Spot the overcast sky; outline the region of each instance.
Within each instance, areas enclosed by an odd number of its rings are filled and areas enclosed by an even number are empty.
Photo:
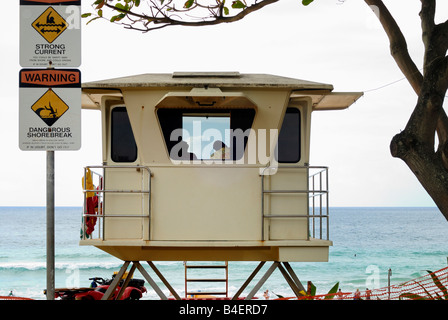
[[[277,3],[249,16],[241,22],[219,26],[198,28],[172,27],[144,34],[102,21],[98,21],[82,26],[82,64],[80,68],[83,82],[146,73],[169,73],[177,71],[238,71],[242,73],[264,73],[332,84],[336,91],[362,91],[366,94],[349,109],[342,111],[314,112],[312,122],[311,165],[325,165],[330,167],[330,206],[434,206],[433,202],[404,163],[391,157],[389,147],[390,139],[404,128],[417,98],[406,80],[398,81],[404,77],[389,54],[388,39],[370,8],[362,0],[319,0],[305,8],[299,0],[282,0]],[[19,0],[15,0],[0,20],[2,33],[1,50],[1,78],[2,94],[0,125],[1,152],[0,173],[0,206],[46,206],[46,153],[41,151],[20,151],[18,144],[18,75],[21,68],[19,64]],[[96,165],[101,163],[100,125],[99,111],[82,111],[82,148],[78,151],[60,151],[55,154],[56,206],[82,206],[81,179],[84,165]],[[420,0],[387,0],[387,4],[407,37],[409,49],[417,64],[421,68],[423,50],[420,32],[419,8]],[[448,0],[438,0],[439,19],[446,21],[448,13]],[[90,11],[90,0],[82,0],[83,12]]]

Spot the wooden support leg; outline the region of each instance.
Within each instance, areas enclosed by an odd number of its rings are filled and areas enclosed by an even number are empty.
[[[106,291],[101,300],[112,300],[113,294],[115,291],[119,283],[128,267],[130,263],[130,261],[126,261],[123,265],[118,273],[115,277],[114,279],[107,290]]]
[[[157,285],[147,272],[141,265],[138,261],[134,261],[133,263],[134,263],[139,271],[144,277],[162,300],[168,300],[168,299],[164,293],[162,291]]]
[[[301,291],[306,292],[306,290],[297,276],[290,265],[289,262],[283,262],[283,264],[290,275],[294,281],[300,292]]]
[[[251,300],[261,287],[271,275],[279,265],[280,263],[277,261],[275,261],[265,274],[255,286],[249,294],[245,299],[246,300]]]
[[[120,289],[119,293],[118,293],[116,298],[114,299],[116,300],[120,300],[124,292],[133,276],[133,274],[136,268],[137,267],[133,264],[123,284]]]
[[[160,279],[165,285],[171,293],[172,293],[176,300],[181,300],[180,296],[177,293],[174,289],[168,282],[165,278],[151,261],[147,261],[147,262]]]
[[[267,261],[261,261],[259,265],[257,267],[252,273],[242,286],[233,297],[232,300],[237,300],[241,294],[245,289],[248,285],[253,279],[266,262]]]
[[[278,267],[282,274],[285,279],[296,296],[297,297],[298,297],[302,296],[300,292],[300,290],[293,279],[291,277],[285,269],[280,263],[278,266]]]
[[[288,262],[281,262],[275,261],[265,274],[259,281],[245,299],[248,300],[252,299],[254,296],[275,270],[277,268],[278,268],[296,296],[299,297],[303,296],[302,292],[306,292],[305,288],[304,288],[299,279],[293,270]],[[231,300],[236,300],[243,291],[248,285],[263,266],[266,262],[261,262],[251,275]]]

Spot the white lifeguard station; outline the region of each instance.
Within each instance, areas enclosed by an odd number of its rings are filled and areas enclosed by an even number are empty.
[[[166,299],[165,295],[141,266],[140,261],[148,262],[176,298],[181,299],[153,264],[158,261],[259,261],[260,265],[233,298],[237,298],[265,262],[273,262],[264,277],[263,282],[278,266],[297,296],[303,288],[288,262],[311,262],[328,261],[329,247],[333,244],[329,238],[328,169],[324,167],[309,165],[311,115],[313,111],[344,109],[357,100],[363,93],[334,93],[332,85],[262,74],[241,74],[237,72],[203,73],[145,74],[83,84],[83,108],[100,110],[102,117],[102,150],[103,164],[85,167],[84,187],[85,201],[81,245],[92,245],[124,261],[115,285],[131,264],[131,273],[137,268],[161,298]],[[262,283],[258,283],[246,298],[252,298]]]

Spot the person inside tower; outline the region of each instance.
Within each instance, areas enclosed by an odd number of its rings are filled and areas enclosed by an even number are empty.
[[[213,145],[214,150],[215,150],[211,155],[211,159],[230,159],[230,150],[226,145],[225,143],[220,140],[216,140]]]

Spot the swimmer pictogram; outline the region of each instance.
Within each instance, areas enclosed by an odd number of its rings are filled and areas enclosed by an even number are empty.
[[[33,28],[46,39],[48,43],[52,43],[55,39],[67,29],[68,25],[62,16],[52,7],[48,7],[32,24]]]

